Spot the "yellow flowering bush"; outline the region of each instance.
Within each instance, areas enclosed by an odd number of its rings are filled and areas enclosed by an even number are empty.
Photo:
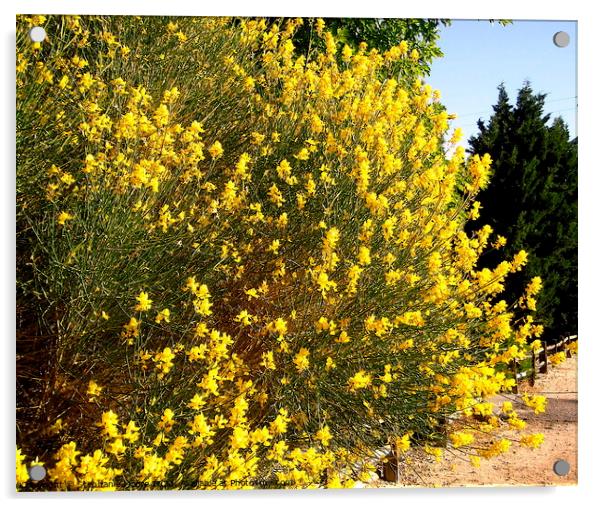
[[[578,341],[576,340],[567,344],[566,349],[567,350],[572,354],[577,354],[578,352]]]
[[[298,56],[291,38],[303,20],[291,19],[268,27],[264,20],[27,16],[17,18],[17,157],[18,305],[30,318],[19,325],[24,358],[38,357],[47,373],[40,386],[18,365],[20,393],[42,392],[43,415],[22,410],[23,430],[18,434],[17,483],[21,488],[72,489],[213,488],[351,486],[371,475],[370,452],[394,439],[403,450],[426,439],[425,449],[439,459],[443,449],[434,445],[446,417],[479,415],[481,423],[451,436],[452,446],[465,448],[475,462],[508,450],[510,440],[495,440],[490,449],[471,450],[471,431],[493,432],[501,423],[482,399],[513,386],[505,365],[512,359],[526,357],[529,339],[542,333],[530,317],[515,320],[509,303],[500,298],[505,279],[525,265],[527,253],[519,252],[493,269],[476,269],[482,251],[504,246],[488,226],[469,237],[463,225],[478,216],[477,192],[487,184],[491,159],[487,156],[470,158],[444,141],[450,117],[438,100],[439,93],[419,79],[409,87],[386,74],[397,59],[410,58],[403,43],[383,54],[361,45],[357,52],[340,46],[330,32],[320,32],[326,50]],[[48,466],[48,479],[35,486],[23,472],[25,456],[39,455]],[[50,37],[34,45],[26,37],[32,25],[44,25]],[[525,445],[538,446],[538,437],[516,438]]]
[[[557,353],[552,355],[548,358],[549,362],[553,365],[556,366],[565,361],[566,359],[566,353],[563,351],[561,351]]]

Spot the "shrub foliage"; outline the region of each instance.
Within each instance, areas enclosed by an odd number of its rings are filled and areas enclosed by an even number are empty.
[[[401,451],[414,442],[438,457],[445,418],[480,414],[480,420],[450,437],[452,444],[475,461],[507,450],[511,442],[493,435],[501,423],[484,398],[512,386],[505,364],[526,354],[527,339],[542,332],[527,315],[516,319],[499,295],[507,278],[524,267],[526,255],[522,250],[491,269],[475,268],[482,251],[503,245],[487,225],[468,237],[463,226],[479,214],[472,201],[488,181],[491,159],[486,155],[466,160],[460,147],[446,159],[443,139],[450,118],[439,102],[439,93],[418,79],[411,87],[386,77],[388,67],[414,58],[404,41],[383,52],[340,45],[319,19],[313,28],[325,48],[297,57],[291,40],[302,19],[270,26],[261,20],[37,16],[17,18],[17,183],[18,421],[17,482],[20,488],[70,489],[213,488],[251,486],[254,479],[269,485],[341,487],[369,478],[371,450],[394,440]],[[28,480],[26,468],[34,456],[49,469],[48,478],[37,485]],[[42,24],[50,37],[40,45],[27,39],[28,27]],[[473,445],[475,434],[490,435],[487,445]],[[542,399],[528,398],[528,404],[541,410]],[[515,413],[508,421],[523,428]]]

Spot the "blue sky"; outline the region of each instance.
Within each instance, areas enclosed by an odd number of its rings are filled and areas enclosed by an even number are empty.
[[[453,20],[451,26],[441,28],[439,45],[446,56],[433,62],[431,74],[426,81],[442,92],[441,100],[450,111],[459,115],[451,126],[463,128],[464,136],[460,144],[466,147],[468,138],[477,132],[476,122],[480,117],[487,121],[492,112],[492,105],[496,103],[498,94],[497,86],[503,81],[512,103],[525,80],[529,80],[534,91],[546,93],[546,112],[552,113],[552,117],[562,116],[569,127],[571,137],[577,135],[576,105],[577,101],[577,23],[573,21],[515,21],[510,25],[504,26],[484,20]],[[559,31],[566,31],[570,37],[570,44],[563,49],[553,44],[553,35]]]

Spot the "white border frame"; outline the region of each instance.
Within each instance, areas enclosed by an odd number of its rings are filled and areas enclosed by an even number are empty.
[[[215,503],[237,505],[276,505],[285,501],[292,506],[315,502],[342,502],[361,505],[375,501],[385,505],[415,502],[447,506],[477,503],[493,506],[527,502],[563,503],[571,500],[587,506],[602,496],[597,490],[598,475],[602,435],[597,435],[600,387],[596,357],[601,355],[597,304],[602,283],[598,261],[601,243],[598,216],[602,216],[600,192],[602,188],[600,160],[594,148],[600,137],[601,101],[597,91],[602,89],[600,74],[600,17],[593,7],[595,1],[574,0],[570,2],[511,0],[500,2],[435,0],[407,3],[373,0],[359,4],[346,1],[304,0],[300,2],[223,0],[213,3],[172,0],[111,0],[83,2],[79,0],[22,0],[2,4],[2,100],[5,116],[0,137],[4,163],[1,167],[3,202],[1,238],[3,238],[1,292],[4,304],[0,305],[4,327],[4,371],[2,375],[5,405],[2,420],[2,445],[0,455],[4,496],[11,502],[17,499],[38,504],[42,500],[55,505],[71,499],[105,505],[107,500],[140,501],[154,505],[175,502]],[[14,494],[14,456],[15,450],[14,399],[15,261],[15,196],[15,126],[14,107],[15,17],[17,13],[48,14],[219,15],[357,17],[426,17],[468,19],[557,19],[578,21],[578,94],[580,99],[579,130],[579,334],[581,338],[579,360],[579,485],[575,487],[487,488],[402,489],[315,491],[183,492],[130,493]]]

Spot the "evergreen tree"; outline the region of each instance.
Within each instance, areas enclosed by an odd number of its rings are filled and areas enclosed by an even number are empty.
[[[524,249],[530,254],[527,268],[510,282],[504,296],[509,303],[517,301],[526,280],[539,275],[543,281],[543,288],[539,295],[537,304],[539,321],[545,326],[544,339],[552,341],[564,333],[577,333],[577,139],[570,140],[568,128],[561,118],[557,118],[549,125],[550,115],[544,114],[545,94],[535,94],[528,82],[519,91],[515,107],[511,104],[503,83],[499,88],[498,103],[493,107],[494,113],[486,125],[481,119],[478,123],[479,134],[469,139],[470,153],[477,154],[489,153],[493,159],[493,172],[489,186],[480,196],[482,207],[480,219],[473,224],[475,228],[488,223],[496,232],[506,238],[509,251]],[[492,251],[483,258],[483,267],[500,261],[500,253]]]

